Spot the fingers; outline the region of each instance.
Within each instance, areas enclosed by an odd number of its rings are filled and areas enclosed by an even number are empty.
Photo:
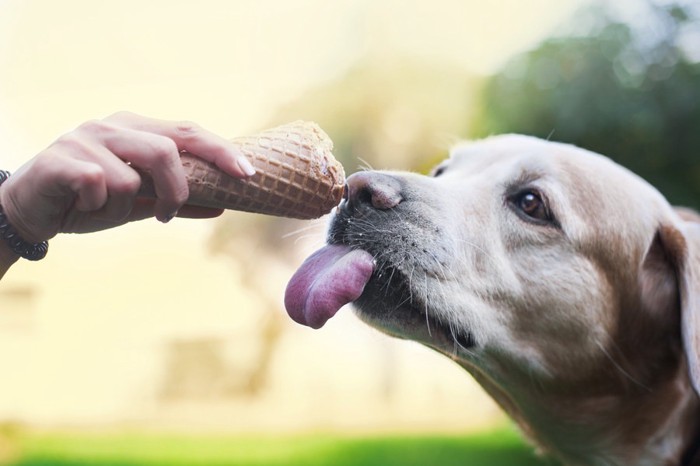
[[[84,161],[84,167],[91,167],[95,181],[100,183],[100,188],[105,190],[105,199],[99,199],[95,196],[85,195],[74,187],[72,191],[76,193],[75,206],[77,210],[85,212],[94,212],[94,217],[112,221],[118,221],[127,217],[133,205],[134,198],[141,184],[141,180],[138,174],[120,159],[114,156],[113,152],[103,145],[99,144],[94,144],[77,139],[71,144],[71,136],[68,141],[64,139],[58,143],[59,147],[63,145],[61,154],[71,153],[71,157],[64,157],[75,162]],[[78,177],[81,173],[78,167],[74,167],[73,172]],[[87,189],[91,189],[91,185],[87,179],[86,184]],[[70,164],[65,163],[66,170],[70,169]],[[66,145],[71,145],[69,152],[66,147]]]
[[[104,170],[99,165],[92,163],[70,158],[66,158],[57,174],[53,179],[59,189],[63,188],[67,191],[72,192],[75,196],[74,205],[77,210],[86,212],[99,210],[106,204],[108,197],[108,193],[106,179]]]
[[[228,174],[235,177],[243,177],[255,175],[255,169],[239,149],[229,141],[200,127],[195,123],[186,121],[174,122],[155,119],[142,116],[127,112],[119,112],[105,119],[105,121],[116,124],[136,130],[162,135],[174,141],[178,149],[187,151],[214,164]]]
[[[185,205],[176,213],[178,218],[201,219],[214,218],[219,216],[223,213],[223,209],[210,208],[197,206]],[[154,213],[155,203],[154,199],[142,198],[137,198],[127,221],[135,221],[153,217]]]
[[[2,204],[9,222],[25,241],[37,242],[49,239],[61,230],[67,219],[67,211],[72,210],[80,212],[96,211],[104,207],[108,198],[108,192],[104,169],[98,164],[66,156],[58,152],[48,151],[38,156],[13,174],[7,182],[3,184],[3,195]]]
[[[210,218],[221,214],[222,210],[184,207],[189,191],[180,157],[181,150],[186,150],[215,164],[232,176],[242,177],[254,172],[247,160],[230,142],[191,123],[176,123],[151,119],[128,113],[120,113],[106,119],[86,122],[60,138],[18,170],[2,187],[2,204],[10,221],[26,240],[38,241],[50,238],[60,232],[91,232],[114,227],[127,222],[154,216],[164,223],[177,215],[195,218]],[[136,198],[142,183],[140,172],[147,172],[152,179],[157,199],[145,200]]]
[[[141,179],[137,172],[127,164],[130,158],[136,160],[147,169],[152,169],[158,174],[159,190],[162,194],[158,217],[161,221],[174,214],[187,197],[187,189],[177,151],[173,143],[160,136],[143,133],[134,134],[133,130],[126,130],[98,121],[91,121],[82,125],[74,131],[59,138],[47,151],[51,155],[90,163],[102,178],[107,192],[107,198],[99,205],[85,202],[77,192],[75,207],[79,211],[92,212],[95,219],[111,222],[119,222],[128,216],[141,183]],[[155,146],[161,147],[156,158],[152,154]],[[163,162],[169,167],[166,174],[161,166]],[[163,177],[173,180],[164,186]],[[172,194],[179,189],[185,193]],[[48,157],[49,163],[57,164]],[[150,140],[157,137],[156,143]],[[65,165],[67,170],[71,165]]]
[[[123,214],[133,203],[135,167],[150,174],[153,180],[157,200],[152,212],[159,221],[166,222],[173,218],[186,201],[189,192],[180,158],[180,151],[185,150],[213,163],[233,176],[240,177],[253,174],[254,170],[243,154],[230,142],[191,123],[180,123],[157,120],[122,111],[101,121],[96,120],[85,123],[69,136],[85,145],[87,141],[94,141],[96,146],[101,146],[114,155],[111,159],[100,154],[94,154],[80,146],[72,149],[89,160],[96,160],[103,165],[109,176],[107,182],[110,193],[110,200],[103,213],[107,215]],[[125,196],[111,197],[113,185],[120,192],[125,192]],[[128,188],[118,189],[125,182]],[[132,166],[128,168],[124,162]]]
[[[154,208],[154,214],[158,220],[166,222],[175,216],[182,205],[186,202],[189,192],[178,149],[175,143],[170,139],[161,135],[128,129],[120,128],[119,132],[111,132],[103,136],[103,142],[106,148],[123,160],[140,169],[148,172],[153,179],[155,191],[157,199]]]

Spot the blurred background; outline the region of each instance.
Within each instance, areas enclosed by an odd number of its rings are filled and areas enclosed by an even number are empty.
[[[348,174],[365,167],[427,171],[460,139],[513,131],[571,143],[608,155],[651,181],[674,203],[700,208],[700,3],[689,0],[529,0],[470,1],[458,0],[181,0],[62,1],[0,0],[0,166],[11,171],[83,121],[127,110],[163,119],[188,119],[230,138],[296,119],[316,120],[330,135]],[[63,235],[52,240],[50,254],[40,263],[19,262],[0,283],[0,465],[150,464],[546,464],[538,460],[476,383],[452,362],[416,344],[391,339],[359,323],[347,308],[318,332],[293,324],[281,306],[285,284],[305,256],[323,243],[325,220],[302,222],[228,211],[220,219],[204,221],[175,220],[166,226],[153,220],[85,236]]]

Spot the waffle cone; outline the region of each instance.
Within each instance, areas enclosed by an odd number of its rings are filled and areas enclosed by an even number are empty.
[[[304,219],[317,218],[331,211],[341,200],[345,178],[343,167],[332,155],[332,141],[316,123],[297,121],[260,132],[254,135],[231,140],[249,160],[256,170],[256,174],[246,179],[232,178],[212,164],[185,152],[180,155],[189,188],[189,196],[187,204],[208,207],[244,211],[276,216]],[[142,174],[142,194],[154,195],[152,178]]]

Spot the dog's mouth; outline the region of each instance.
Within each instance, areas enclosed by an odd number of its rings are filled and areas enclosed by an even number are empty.
[[[366,186],[363,191],[362,179],[355,179],[352,189],[348,189],[331,222],[326,245],[310,256],[300,267],[290,280],[285,293],[285,306],[291,318],[299,323],[316,329],[321,327],[345,305],[353,303],[359,317],[367,323],[393,336],[419,341],[440,350],[455,354],[460,348],[469,350],[475,346],[473,334],[468,327],[455,321],[455,309],[449,304],[450,296],[442,287],[452,274],[449,270],[454,253],[450,249],[450,242],[444,239],[444,227],[425,214],[429,205],[411,198],[406,189],[398,195],[391,186],[396,179],[380,177],[378,182],[385,183],[373,190]],[[388,203],[396,198],[402,199],[399,203]]]
[[[386,264],[382,267],[376,268],[360,297],[353,303],[359,317],[369,324],[393,336],[415,340],[453,354],[459,349],[472,350],[476,343],[471,332],[449,321],[438,313],[424,291],[416,290],[410,279],[400,267]]]
[[[334,242],[323,247],[307,258],[290,280],[285,293],[285,306],[290,317],[298,323],[317,329],[323,326],[346,304],[354,303],[362,320],[394,336],[416,340],[440,348],[448,348],[454,352],[458,347],[468,350],[476,346],[472,333],[440,319],[431,310],[431,304],[412,289],[410,278],[398,267],[385,261],[375,259],[379,254],[370,252],[372,245],[368,243],[365,248],[340,242]]]
[[[290,317],[298,323],[317,329],[321,327],[345,305],[358,299],[363,293],[375,270],[374,257],[366,251],[339,244],[330,244],[323,247],[307,258],[290,280],[285,293],[285,306]]]

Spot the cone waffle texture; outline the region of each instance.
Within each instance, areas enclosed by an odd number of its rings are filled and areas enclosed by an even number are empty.
[[[345,178],[343,167],[332,155],[332,141],[318,125],[312,122],[298,121],[270,129],[251,136],[237,138],[232,140],[256,169],[256,174],[246,179],[232,178],[212,164],[187,153],[181,154],[182,163],[185,170],[190,192],[187,203],[191,205],[237,210],[291,218],[306,219],[317,218],[331,211],[341,200]]]

